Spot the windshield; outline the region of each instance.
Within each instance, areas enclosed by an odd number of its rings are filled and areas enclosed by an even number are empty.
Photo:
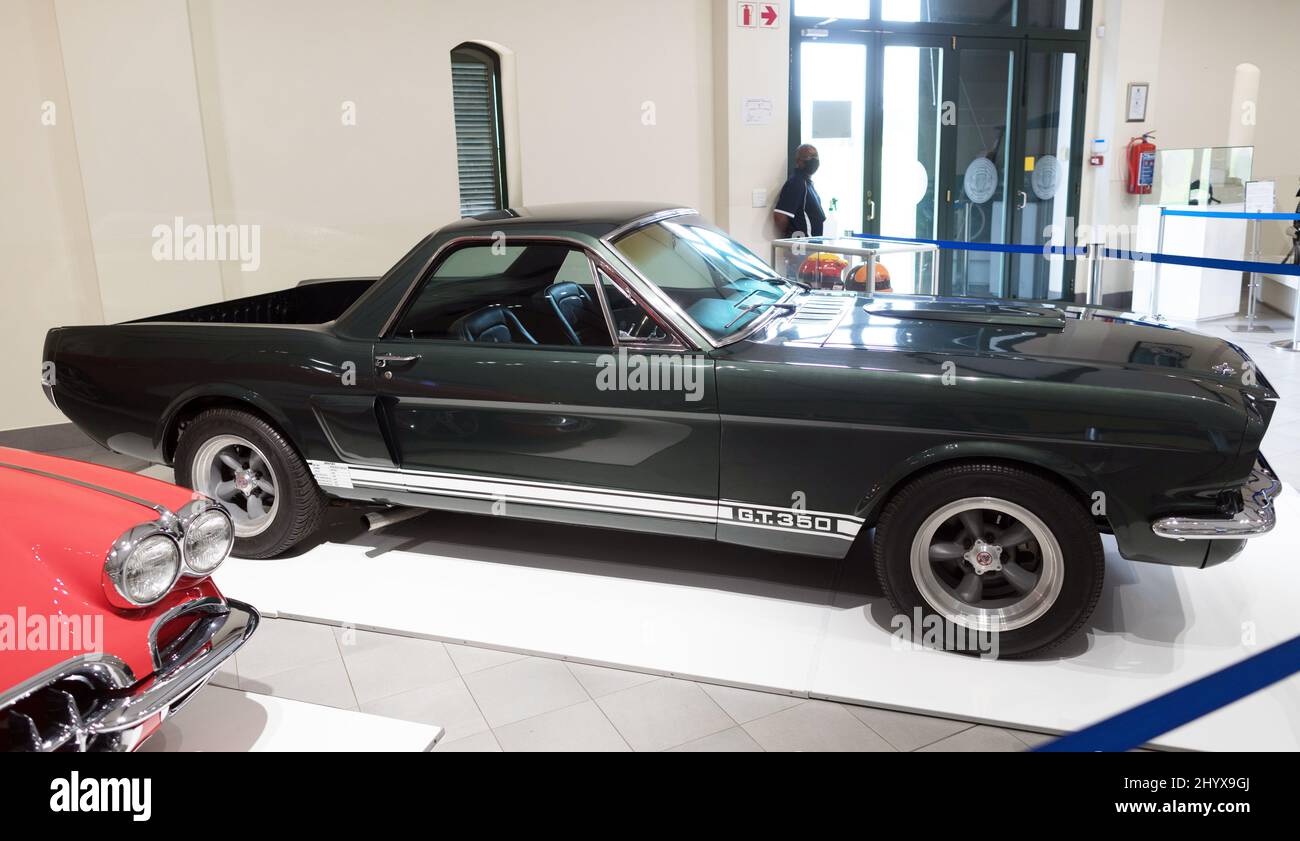
[[[676,218],[641,227],[617,240],[615,247],[643,276],[656,285],[716,341],[722,342],[745,331],[786,296],[794,285],[783,279],[740,243],[693,216]]]

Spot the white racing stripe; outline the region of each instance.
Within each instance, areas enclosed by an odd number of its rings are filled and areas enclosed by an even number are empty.
[[[806,511],[728,500],[722,501],[532,481],[501,477],[479,478],[458,474],[317,461],[309,461],[308,465],[319,485],[326,488],[366,488],[464,499],[501,500],[546,507],[730,525],[851,541],[857,536],[863,522],[861,518],[832,512]]]

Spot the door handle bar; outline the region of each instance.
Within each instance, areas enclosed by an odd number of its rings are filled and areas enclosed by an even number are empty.
[[[391,365],[401,365],[413,363],[421,359],[422,355],[405,355],[381,354],[374,357],[375,368],[382,369]]]

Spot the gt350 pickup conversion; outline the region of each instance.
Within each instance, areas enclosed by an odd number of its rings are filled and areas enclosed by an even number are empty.
[[[116,325],[54,329],[47,336],[44,359],[54,363],[46,391],[70,420],[113,450],[176,467],[178,481],[222,501],[234,518],[238,553],[259,558],[280,554],[316,529],[328,499],[435,508],[692,536],[835,559],[872,540],[877,573],[895,608],[998,634],[1002,656],[1026,655],[1059,642],[1083,626],[1102,590],[1101,533],[1112,533],[1128,559],[1197,567],[1223,562],[1273,525],[1277,480],[1258,451],[1278,396],[1241,350],[1223,341],[1111,314],[1015,303],[815,292],[781,275],[687,208],[616,204],[558,206],[505,211],[454,223],[427,237],[381,278],[324,282]]]

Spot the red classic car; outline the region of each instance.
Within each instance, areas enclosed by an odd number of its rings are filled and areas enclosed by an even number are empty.
[[[0,751],[133,750],[194,694],[254,632],[260,617],[251,606],[224,598],[209,577],[230,552],[235,534],[229,515],[211,500],[174,485],[106,467],[0,447],[0,683]]]

